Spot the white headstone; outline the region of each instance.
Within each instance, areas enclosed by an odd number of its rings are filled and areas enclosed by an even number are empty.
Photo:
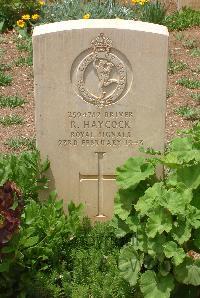
[[[158,150],[164,149],[165,114],[168,44],[168,32],[166,27],[148,23],[122,20],[79,20],[50,24],[36,27],[33,34],[36,118],[37,145],[41,153],[42,159],[48,156],[51,163],[52,185],[66,202],[72,200],[76,203],[82,202],[86,203],[86,213],[93,219],[108,219],[112,217],[114,196],[116,190],[115,177],[115,168],[122,164],[131,156],[139,155],[138,149],[143,141],[144,146],[152,147]]]

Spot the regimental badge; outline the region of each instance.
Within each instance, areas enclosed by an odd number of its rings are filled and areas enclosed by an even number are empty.
[[[74,84],[76,85],[75,88],[78,95],[85,101],[90,104],[96,105],[100,108],[116,103],[122,96],[125,90],[127,83],[127,71],[126,66],[124,63],[116,53],[116,51],[113,51],[111,39],[105,36],[104,33],[100,33],[95,39],[91,41],[91,46],[89,54],[85,55],[78,65],[76,72],[76,76]],[[88,72],[88,68],[93,74],[97,82],[96,90],[94,91],[88,90],[91,89],[87,86],[86,81]]]

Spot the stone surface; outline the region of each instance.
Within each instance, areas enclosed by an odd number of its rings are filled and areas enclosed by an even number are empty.
[[[200,10],[200,0],[177,0],[177,5],[179,10],[183,8],[184,7],[189,7],[196,10]]]
[[[42,159],[48,156],[51,163],[51,170],[52,188],[56,188],[60,197],[68,203],[71,199],[76,203],[82,202],[86,203],[86,212],[92,219],[108,219],[112,217],[114,196],[116,190],[115,177],[116,166],[123,164],[130,156],[138,155],[138,148],[142,143],[146,146],[150,146],[158,150],[164,149],[165,114],[168,43],[168,32],[166,27],[147,23],[121,20],[77,20],[50,24],[36,27],[33,34],[36,117],[37,145],[41,153]]]

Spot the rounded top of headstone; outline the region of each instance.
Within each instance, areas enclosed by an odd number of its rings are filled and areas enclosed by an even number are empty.
[[[129,30],[145,32],[168,36],[169,35],[167,27],[161,25],[150,23],[138,21],[131,20],[115,19],[91,19],[87,20],[82,19],[78,20],[74,20],[58,22],[43,25],[37,26],[34,29],[33,36],[43,35],[45,34],[71,30],[92,29],[110,29]]]

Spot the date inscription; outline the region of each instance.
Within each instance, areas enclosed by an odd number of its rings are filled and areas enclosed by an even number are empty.
[[[112,112],[108,111],[104,111],[100,111],[94,112],[87,111],[87,112],[74,111],[70,111],[67,113],[65,121],[66,125],[66,138],[60,139],[58,141],[58,146],[123,146],[132,146],[139,145],[143,142],[140,140],[135,140],[133,136],[134,132],[134,117],[133,112],[127,111]]]

